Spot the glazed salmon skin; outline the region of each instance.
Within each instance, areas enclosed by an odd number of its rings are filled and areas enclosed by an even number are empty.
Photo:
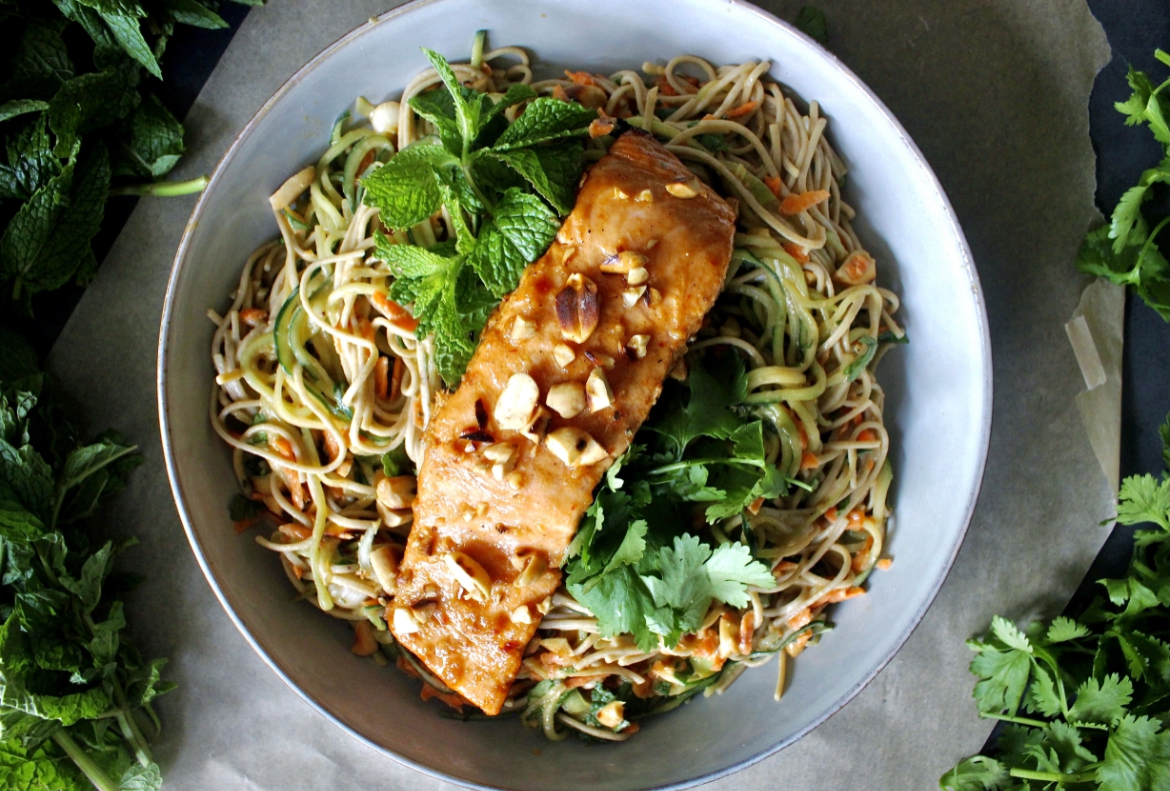
[[[625,132],[587,173],[574,208],[545,255],[525,269],[517,288],[502,302],[489,321],[459,387],[437,409],[428,427],[411,528],[390,620],[394,637],[450,688],[488,714],[498,714],[518,671],[525,649],[560,582],[565,553],[606,469],[623,453],[660,394],[663,382],[721,292],[732,252],[736,210],[696,177],[666,148],[641,131]]]

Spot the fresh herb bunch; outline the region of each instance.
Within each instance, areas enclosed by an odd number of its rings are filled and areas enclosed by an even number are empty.
[[[516,287],[523,269],[542,254],[558,232],[558,218],[571,211],[584,165],[584,139],[597,112],[575,103],[542,97],[526,85],[512,85],[498,102],[461,84],[443,56],[423,49],[445,86],[411,98],[410,106],[437,129],[437,137],[420,139],[362,180],[365,204],[379,208],[380,218],[391,234],[377,233],[377,256],[388,263],[396,276],[390,298],[413,307],[419,339],[434,334],[435,358],[442,378],[455,387],[473,353],[480,329],[499,300]],[[444,208],[456,228],[455,236],[428,248],[420,247],[410,229]],[[504,111],[522,101],[528,104],[511,125]]]
[[[775,582],[768,566],[753,559],[753,547],[737,542],[713,545],[689,533],[697,506],[709,524],[742,512],[758,500],[781,496],[792,482],[765,460],[763,422],[746,415],[740,406],[748,390],[743,362],[736,354],[689,357],[686,382],[670,381],[630,450],[610,468],[568,551],[573,558],[566,566],[568,590],[596,616],[602,635],[633,634],[642,650],[653,650],[661,635],[667,645],[675,645],[682,635],[697,630],[715,598],[734,607],[748,606],[747,586],[771,587]]]
[[[1127,78],[1133,93],[1127,101],[1114,104],[1116,109],[1126,116],[1126,125],[1146,124],[1164,150],[1163,159],[1156,165],[1144,171],[1137,184],[1125,192],[1112,213],[1111,221],[1088,234],[1076,259],[1077,268],[1089,274],[1102,277],[1120,285],[1129,286],[1166,320],[1170,322],[1170,264],[1157,246],[1157,237],[1170,221],[1170,216],[1162,219],[1151,229],[1142,212],[1142,205],[1151,198],[1153,185],[1170,183],[1170,99],[1164,93],[1170,82],[1165,81],[1155,87],[1147,74],[1130,66]],[[1154,53],[1160,62],[1170,66],[1170,54],[1159,49]]]
[[[989,637],[967,643],[978,654],[970,669],[980,680],[973,691],[981,716],[1009,722],[1000,738],[1000,757],[976,756],[965,760],[941,778],[940,786],[955,791],[989,791],[996,789],[1098,788],[1102,791],[1159,791],[1170,787],[1170,476],[1163,472],[1160,481],[1149,475],[1128,477],[1121,487],[1117,519],[1121,524],[1154,524],[1154,528],[1137,531],[1127,578],[1100,580],[1105,590],[1078,618],[1058,617],[1049,624],[1034,623],[1022,632],[1001,616],[994,619]],[[1170,418],[1162,429],[1165,457],[1170,465]]]
[[[111,431],[84,445],[66,416],[51,381],[37,371],[34,351],[15,335],[0,331],[0,622],[0,788],[78,791],[93,786],[103,791],[159,789],[162,779],[144,734],[158,732],[158,721],[149,703],[174,686],[159,676],[166,659],[144,662],[122,632],[127,624],[119,596],[134,580],[111,571],[116,554],[134,542],[98,542],[83,525],[106,499],[124,487],[128,473],[142,461],[136,450]]]
[[[177,23],[209,28],[225,27],[213,0],[7,0],[0,7],[0,34],[5,60],[0,76],[0,132],[7,155],[0,165],[0,295],[25,315],[31,314],[33,295],[58,289],[72,281],[84,286],[94,277],[98,264],[89,244],[103,222],[104,206],[114,184],[124,184],[113,192],[140,194],[180,194],[201,189],[206,180],[178,183],[147,183],[168,174],[184,151],[182,126],[149,89],[143,73],[161,79],[159,60]],[[235,0],[254,5],[262,0]]]

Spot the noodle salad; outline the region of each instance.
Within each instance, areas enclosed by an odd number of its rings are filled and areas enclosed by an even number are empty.
[[[209,406],[212,425],[229,447],[242,492],[231,508],[239,532],[262,520],[278,526],[256,542],[275,552],[299,597],[354,627],[353,651],[422,678],[423,698],[438,697],[461,711],[467,704],[396,643],[385,623],[407,537],[426,428],[442,392],[455,388],[485,320],[510,286],[471,267],[454,272],[430,302],[403,299],[402,276],[379,257],[379,245],[402,244],[437,250],[453,247],[458,229],[475,228],[483,239],[495,219],[476,209],[503,196],[546,214],[551,231],[569,210],[582,167],[603,155],[620,129],[642,129],[663,143],[700,178],[738,205],[738,232],[725,288],[626,454],[609,469],[570,549],[563,582],[547,607],[504,708],[556,740],[570,734],[617,742],[637,732],[639,719],[675,708],[697,693],[720,693],[746,668],[778,659],[777,700],[784,691],[787,663],[828,629],[827,606],[865,593],[861,586],[873,568],[882,568],[892,475],[877,364],[890,345],[905,342],[895,294],[875,285],[876,265],[849,226],[855,212],[841,197],[846,168],[825,137],[827,121],[814,101],[804,111],[767,76],[768,61],[718,67],[692,55],[605,75],[566,71],[563,79],[535,80],[528,52],[515,46],[486,51],[481,33],[468,63],[448,64],[440,58],[408,84],[399,100],[374,105],[362,98],[337,122],[322,158],[289,179],[270,199],[280,236],[249,256],[227,311],[211,311],[215,381]],[[531,148],[538,162],[549,139],[573,156],[569,189],[523,171],[517,156],[435,187],[464,192],[466,211],[439,210],[405,230],[385,228],[378,216],[387,194],[386,173],[408,170],[420,144],[444,139],[444,74],[452,74],[499,131],[556,115],[556,134]],[[535,261],[550,237],[524,257]]]

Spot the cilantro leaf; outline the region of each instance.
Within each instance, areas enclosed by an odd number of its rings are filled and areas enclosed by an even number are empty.
[[[704,566],[710,580],[713,597],[734,607],[741,608],[748,606],[750,602],[746,588],[752,586],[767,588],[775,585],[775,579],[766,565],[754,560],[747,546],[732,543],[718,546]]]
[[[1126,125],[1134,125],[1144,122],[1146,108],[1154,90],[1153,85],[1146,74],[1130,66],[1127,75],[1127,80],[1133,92],[1129,99],[1124,102],[1115,103],[1115,109],[1127,116],[1125,121]]]
[[[1126,715],[1119,720],[1108,741],[1101,766],[1097,773],[1101,791],[1152,791],[1170,786],[1170,732],[1166,731],[1156,719]]]
[[[554,214],[540,199],[514,188],[508,190],[496,205],[491,218],[482,228],[475,248],[467,260],[495,297],[501,298],[517,286],[523,269],[542,254],[556,235],[558,228]]]
[[[721,358],[704,360],[702,364],[691,363],[685,387],[690,397],[684,400],[678,386],[660,399],[659,417],[647,424],[647,428],[661,435],[671,443],[676,457],[680,458],[687,445],[696,438],[704,436],[726,439],[737,429],[741,422],[729,408],[742,402],[748,392],[744,362],[736,354],[727,354]]]
[[[439,145],[418,143],[401,150],[386,164],[374,170],[360,182],[366,190],[365,203],[379,209],[379,217],[384,224],[393,229],[406,229],[427,219],[441,207],[442,195],[435,173],[436,168],[458,164],[454,155]]]
[[[940,780],[940,787],[948,791],[995,791],[1006,788],[1011,779],[1007,768],[994,759],[984,756],[975,756],[966,759],[950,770]]]
[[[1170,157],[1166,157],[1156,166],[1144,171],[1137,184],[1125,192],[1114,209],[1109,228],[1109,235],[1114,241],[1113,249],[1115,254],[1121,254],[1133,229],[1141,217],[1141,205],[1150,197],[1150,188],[1153,184],[1170,182]]]
[[[1086,637],[1090,634],[1089,628],[1068,617],[1061,616],[1054,619],[1046,634],[1047,643],[1059,643]]]
[[[599,576],[595,584],[587,589],[583,584],[569,582],[568,587],[573,596],[597,617],[600,634],[607,637],[623,634],[632,634],[641,650],[652,650],[657,644],[657,637],[651,633],[646,614],[654,610],[654,602],[642,579],[631,565],[621,565],[609,573]]]
[[[1103,226],[1087,235],[1076,260],[1077,268],[1089,274],[1105,278],[1119,285],[1132,286],[1143,299],[1165,319],[1170,320],[1170,264],[1152,242],[1144,220],[1139,215],[1134,221],[1134,226],[1119,253],[1114,253],[1114,245],[1109,243],[1109,226]]]
[[[1069,712],[1070,721],[1109,723],[1125,714],[1125,710],[1132,700],[1133,686],[1129,678],[1112,674],[1100,680],[1090,677],[1077,688],[1076,699]]]
[[[873,359],[877,351],[878,341],[870,335],[862,335],[858,340],[862,347],[860,351],[850,363],[846,365],[843,374],[846,382],[853,382]]]
[[[985,714],[1014,713],[1020,703],[1031,672],[1032,659],[1029,653],[1015,648],[1000,649],[992,643],[979,641],[969,641],[967,646],[978,652],[969,670],[981,680],[975,685],[974,694],[979,711]]]
[[[541,97],[531,101],[524,111],[495,142],[493,149],[498,152],[533,146],[538,144],[570,137],[581,137],[588,133],[588,125],[597,118],[597,112],[578,104],[547,97]]]
[[[1145,522],[1153,522],[1166,529],[1170,529],[1170,478],[1163,479],[1160,483],[1150,475],[1139,475],[1124,479],[1120,492],[1117,520],[1123,524],[1139,524]]]

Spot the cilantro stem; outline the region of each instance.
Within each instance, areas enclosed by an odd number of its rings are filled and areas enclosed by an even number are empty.
[[[647,475],[655,475],[678,471],[692,466],[714,464],[735,464],[758,467],[764,466],[755,460],[732,458],[706,458],[704,459],[689,459],[661,466],[648,471]]]
[[[1097,771],[1093,771],[1071,774],[1037,771],[1016,768],[1012,768],[1009,774],[1013,777],[1023,779],[1062,783],[1079,783],[1092,782],[1097,779]]]
[[[1137,262],[1134,272],[1140,272],[1141,268],[1141,263],[1145,255],[1157,236],[1170,220],[1170,216],[1168,216],[1160,221],[1149,234],[1137,257]]]
[[[163,197],[178,196],[201,192],[209,184],[207,175],[185,181],[164,181],[127,186],[109,191],[111,195],[136,196],[154,196]]]
[[[63,729],[59,728],[52,733],[52,738],[66,753],[82,772],[99,791],[119,791],[119,784],[113,781]]]
[[[1046,728],[1049,724],[1048,722],[1032,719],[1008,715],[980,712],[981,717],[987,719],[992,719],[1039,728]]]

